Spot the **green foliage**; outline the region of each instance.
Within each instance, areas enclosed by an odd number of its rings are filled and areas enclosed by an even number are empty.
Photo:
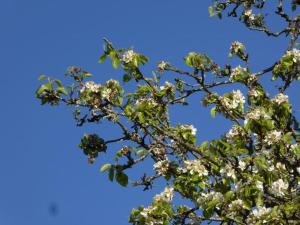
[[[107,148],[107,147],[103,139],[101,138],[96,134],[93,134],[89,135],[84,135],[80,142],[79,147],[80,148],[82,149],[84,154],[87,155],[91,163],[95,160],[94,159],[98,157],[98,153],[101,152],[105,152]]]

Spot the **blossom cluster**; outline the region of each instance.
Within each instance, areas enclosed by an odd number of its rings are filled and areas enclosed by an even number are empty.
[[[264,140],[264,142],[268,145],[276,144],[276,143],[280,142],[280,141],[282,137],[282,133],[281,131],[273,130],[274,131],[270,131],[269,134],[268,132]]]
[[[273,183],[271,187],[271,191],[274,195],[279,196],[284,196],[289,186],[288,183],[285,182],[281,179],[278,180],[274,182]]]
[[[160,86],[160,90],[170,90],[174,88],[174,85],[171,83],[167,81],[166,81],[164,85],[165,86]]]
[[[276,104],[280,105],[286,103],[288,103],[288,96],[284,94],[280,93],[276,95],[272,100],[272,102],[274,102]]]
[[[293,62],[299,64],[300,64],[300,50],[295,48],[291,50],[286,52],[287,53],[283,56],[286,57],[292,57]]]
[[[184,130],[188,130],[192,133],[191,134],[195,136],[197,131],[197,127],[196,129],[193,125],[182,125],[181,124],[180,129]]]
[[[245,50],[245,47],[241,42],[235,41],[231,44],[230,50],[232,53],[236,53],[240,51]]]
[[[234,125],[236,126],[234,126],[230,129],[228,133],[226,133],[226,138],[229,143],[233,143],[235,141],[237,137],[245,136],[245,132],[244,129],[240,126]]]
[[[263,224],[265,224],[269,221],[266,220],[267,215],[271,213],[272,209],[273,208],[267,208],[263,206],[264,207],[259,207],[255,209],[251,212],[250,216],[247,220],[248,223],[252,224],[256,224],[257,221],[262,221]]]
[[[246,121],[251,120],[268,119],[272,118],[267,114],[263,108],[258,107],[256,108],[255,108],[248,112],[245,116]]]
[[[250,97],[255,97],[256,98],[263,95],[264,94],[260,91],[256,89],[251,89],[248,94]]]
[[[231,110],[234,109],[238,108],[239,106],[244,104],[245,102],[245,98],[240,90],[234,90],[231,94],[231,99],[227,97],[220,97],[220,100],[221,102],[226,108]]]
[[[122,61],[126,63],[128,63],[132,62],[134,58],[136,55],[136,54],[133,50],[129,50],[125,52],[124,53],[122,56]]]
[[[136,106],[140,106],[142,103],[146,103],[151,106],[154,107],[158,105],[156,101],[155,103],[155,100],[151,98],[140,98],[136,100],[135,104]]]
[[[185,160],[184,162],[185,168],[182,169],[183,172],[187,172],[191,174],[192,175],[207,176],[208,174],[208,172],[206,168],[200,160]]]
[[[243,14],[245,15],[243,16],[246,16],[250,22],[253,22],[255,20],[255,16],[252,10],[250,9],[246,9]]]
[[[229,78],[230,81],[234,81],[236,80],[238,76],[242,76],[247,73],[248,73],[247,68],[241,67],[240,65],[232,69],[232,71]]]
[[[202,192],[198,198],[197,201],[197,203],[201,205],[206,203],[207,202],[214,200],[217,200],[222,201],[224,198],[223,194],[219,192],[211,191],[207,193]]]
[[[240,165],[238,165],[239,169],[244,170],[246,169],[247,165],[247,163],[242,160],[240,160],[238,164]]]
[[[230,206],[228,206],[230,210],[240,210],[241,208],[245,208],[245,206],[242,200],[241,199],[237,199],[233,201],[228,205]]]
[[[158,63],[157,68],[159,72],[163,72],[166,68],[168,65],[168,63],[164,61],[160,61],[162,62]]]
[[[83,92],[89,91],[94,93],[98,93],[100,90],[101,86],[100,84],[96,84],[96,83],[92,81],[87,81],[89,82],[85,82],[83,86],[80,90],[80,93],[85,93]]]
[[[228,164],[220,170],[220,172],[221,174],[233,179],[236,179],[236,176],[234,168]]]
[[[157,170],[158,174],[164,175],[167,174],[168,171],[170,166],[170,161],[167,159],[163,160],[161,160],[156,162],[153,166],[156,172]]]
[[[173,194],[174,188],[170,187],[172,188],[166,187],[163,192],[162,192],[159,194],[154,196],[154,201],[157,202],[165,202],[170,203],[172,200],[174,196],[174,192]]]

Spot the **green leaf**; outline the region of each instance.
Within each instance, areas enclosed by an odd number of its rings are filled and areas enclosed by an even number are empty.
[[[85,78],[90,77],[92,77],[92,74],[86,71],[83,71],[82,73]]]
[[[256,201],[256,205],[260,207],[263,206],[263,197],[261,193],[260,192],[257,196]]]
[[[38,78],[38,80],[42,81],[46,79],[47,78],[46,75],[40,75]]]
[[[212,17],[216,15],[214,11],[213,6],[209,6],[209,16]]]
[[[129,82],[130,81],[132,77],[128,74],[124,74],[126,75],[123,75],[123,82]]]
[[[210,143],[208,141],[205,141],[201,144],[200,149],[202,153],[206,148],[206,146]]]
[[[128,184],[128,176],[124,173],[122,171],[118,171],[116,175],[116,180],[121,186],[126,187]]]
[[[214,107],[212,108],[210,113],[213,118],[217,117],[216,116],[216,112],[217,113],[216,107]]]
[[[62,82],[59,80],[57,79],[53,81],[56,83],[58,87],[63,87]]]
[[[133,63],[135,67],[138,67],[139,65],[139,61],[138,57],[134,57],[133,59]]]
[[[143,149],[138,151],[137,150],[136,155],[140,155],[145,153],[145,149]]]
[[[199,185],[200,188],[204,190],[206,186],[207,185],[203,182],[200,182]]]
[[[138,116],[140,123],[144,123],[145,121],[145,120],[144,116],[142,112],[140,112],[139,111]]]
[[[111,168],[111,164],[107,163],[105,165],[104,163],[100,169],[100,171],[101,173],[106,171],[107,170]]]
[[[42,85],[37,89],[36,94],[36,96],[40,96],[44,91],[49,89],[46,85]]]
[[[109,169],[109,171],[108,176],[110,181],[113,182],[114,179],[115,169],[112,165]]]
[[[144,63],[148,62],[148,58],[143,55],[139,55],[139,58],[142,64],[146,64]]]
[[[234,196],[234,192],[232,191],[228,191],[227,193],[226,191],[225,198],[226,201],[231,201],[232,200]]]
[[[58,87],[57,90],[58,92],[63,94],[66,95],[68,94],[67,90],[63,87]]]
[[[117,69],[119,67],[120,61],[118,59],[114,59],[113,61],[112,59],[112,64],[115,69]]]
[[[107,54],[103,54],[99,59],[100,60],[97,62],[102,63],[106,60],[107,57]]]
[[[49,89],[49,90],[53,90],[53,86],[51,82],[47,82],[49,83],[45,84],[45,87]]]
[[[122,96],[118,96],[118,104],[122,104],[123,101],[123,97]]]

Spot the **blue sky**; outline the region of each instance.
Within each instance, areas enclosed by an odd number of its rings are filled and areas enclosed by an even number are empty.
[[[159,186],[147,193],[138,188],[123,188],[114,183],[110,183],[105,175],[99,173],[99,168],[107,158],[98,160],[94,165],[87,164],[85,156],[77,148],[80,138],[86,132],[95,131],[101,134],[114,137],[114,131],[106,123],[96,126],[77,128],[71,114],[72,110],[65,107],[55,107],[41,106],[33,94],[38,86],[37,76],[41,74],[45,74],[63,79],[63,75],[67,67],[71,65],[81,66],[92,73],[97,81],[102,82],[110,78],[121,79],[122,72],[111,68],[110,63],[99,65],[97,61],[102,52],[102,37],[106,37],[119,47],[131,47],[151,58],[147,73],[149,74],[159,60],[166,60],[185,69],[182,59],[189,51],[197,51],[207,53],[222,65],[230,61],[227,56],[231,41],[239,40],[245,44],[251,56],[250,60],[252,68],[259,70],[269,66],[282,55],[286,47],[286,39],[267,38],[263,35],[248,31],[243,25],[232,19],[219,20],[208,16],[208,7],[211,1],[189,0],[141,1],[136,0],[122,1],[86,0],[0,0],[0,57],[1,73],[0,77],[1,119],[0,135],[1,145],[0,170],[0,225],[62,225],[127,224],[127,218],[131,209],[141,204],[148,204],[153,194],[160,191]],[[200,141],[216,137],[229,128],[230,123],[224,123],[221,118],[211,119],[208,110],[200,107],[200,97],[196,96],[191,110],[187,108],[178,111],[174,118],[176,122],[193,123],[197,126]],[[57,206],[57,213],[53,216],[49,211],[52,205]],[[274,19],[273,24],[277,29],[282,25]]]

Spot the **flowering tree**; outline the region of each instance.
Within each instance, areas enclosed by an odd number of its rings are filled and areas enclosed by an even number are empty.
[[[209,56],[194,52],[189,53],[184,59],[189,69],[182,71],[169,62],[160,61],[152,77],[145,76],[141,67],[148,62],[148,58],[130,49],[117,49],[106,39],[104,53],[99,59],[102,64],[108,57],[115,68],[121,67],[124,72],[123,83],[132,82],[136,88],[133,93],[126,93],[118,80],[109,80],[102,85],[88,80],[91,74],[81,68],[73,66],[68,68],[66,75],[75,81],[70,85],[64,86],[60,80],[40,76],[40,80],[45,80],[36,93],[42,104],[56,105],[60,103],[75,107],[74,117],[79,127],[87,123],[96,123],[106,120],[120,128],[120,135],[114,139],[104,140],[96,134],[85,135],[81,140],[79,146],[87,157],[89,162],[93,163],[99,154],[105,153],[111,143],[122,143],[122,147],[112,162],[103,165],[100,170],[108,173],[109,179],[127,187],[129,179],[125,172],[149,158],[153,161],[154,173],[146,174],[138,180],[131,183],[136,186],[143,186],[145,190],[150,189],[157,179],[164,179],[166,185],[164,191],[154,197],[151,205],[133,209],[129,219],[132,224],[204,224],[213,222],[217,224],[300,224],[300,128],[286,92],[292,83],[300,79],[300,52],[296,47],[299,34],[300,15],[294,15],[300,0],[287,1],[277,0],[271,4],[261,0],[215,0],[209,10],[210,14],[221,18],[226,14],[230,17],[236,17],[251,30],[255,30],[272,37],[286,36],[290,40],[286,50],[278,60],[259,72],[251,71],[248,61],[249,56],[244,45],[236,40],[231,44],[229,56],[240,58],[242,66],[233,67],[229,65],[222,66],[213,61]],[[197,144],[196,128],[189,124],[178,124],[172,127],[168,112],[169,105],[188,106],[189,96],[202,93],[204,107],[211,107],[211,116],[219,114],[232,122],[233,126],[229,131],[218,139]],[[267,26],[264,11],[268,3],[270,8],[275,5],[274,12],[287,24],[281,31],[275,32]],[[266,84],[262,84],[260,77],[269,74],[279,83],[278,92],[275,96],[269,96],[266,91]],[[238,83],[240,89],[221,95],[216,92],[221,87]],[[174,204],[174,194],[189,201],[185,204]],[[162,84],[162,76],[174,74],[175,78]]]

